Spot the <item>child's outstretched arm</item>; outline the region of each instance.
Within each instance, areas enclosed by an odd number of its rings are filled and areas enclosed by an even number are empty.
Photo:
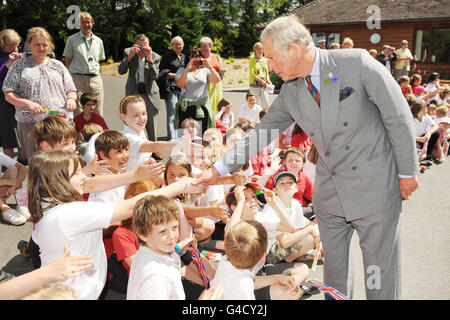
[[[154,158],[141,164],[137,170],[131,171],[118,175],[98,175],[94,177],[86,179],[86,181],[84,184],[84,190],[86,193],[97,192],[101,192],[116,188],[120,186],[130,184],[142,180],[154,180],[159,177],[164,172],[165,168],[164,164],[155,162]]]
[[[236,208],[231,216],[230,220],[227,224],[225,228],[225,233],[226,233],[235,225],[239,222],[241,221],[241,216],[245,201],[245,197],[243,192],[245,188],[245,186],[236,186],[234,190],[234,192],[237,202]]]
[[[39,268],[33,271],[14,278],[1,284],[0,285],[0,300],[13,300],[18,299],[27,294],[31,291],[51,282],[60,281],[64,281],[69,278],[78,276],[91,267],[93,261],[90,256],[85,255],[69,256],[69,248],[65,245],[63,254],[53,262],[45,266]]]
[[[194,178],[185,177],[171,184],[161,188],[136,195],[135,197],[125,200],[120,201],[115,203],[110,223],[112,223],[126,219],[133,215],[133,211],[136,204],[140,199],[148,195],[153,195],[155,196],[160,195],[164,196],[168,198],[172,198],[180,194],[185,193],[194,194],[203,192],[205,185],[192,186],[192,182],[194,181]]]
[[[192,154],[202,154],[202,145],[188,141],[181,140],[183,141],[145,141],[141,146],[138,152],[157,152],[168,153],[176,151],[184,152],[188,157]]]

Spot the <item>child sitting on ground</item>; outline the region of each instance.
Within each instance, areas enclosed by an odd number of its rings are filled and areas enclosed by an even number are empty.
[[[131,267],[127,290],[127,300],[184,300],[186,296],[183,287],[181,276],[181,263],[179,255],[177,253],[177,243],[179,240],[179,226],[180,220],[178,212],[178,207],[174,201],[162,196],[155,197],[151,196],[142,199],[137,203],[134,211],[133,224],[133,229],[137,236],[140,244],[139,248],[134,258]],[[192,238],[185,240],[183,246],[189,246],[191,249],[196,250],[195,245]]]
[[[250,221],[255,220],[262,224],[268,233],[268,244],[266,250],[266,256],[275,241],[276,232],[287,232],[295,230],[295,224],[280,204],[276,201],[275,196],[272,191],[266,189],[262,191],[258,189],[256,184],[248,184],[245,186],[236,186],[226,197],[227,204],[233,213],[230,221],[226,227],[226,233],[235,224],[240,220]],[[303,263],[286,262],[274,264],[267,264],[265,260],[261,264],[265,264],[264,272],[259,272],[259,274],[278,274],[280,273],[294,275],[298,284],[305,280],[309,273],[308,267]],[[264,214],[260,210],[260,201],[267,202],[266,206],[272,206],[277,214],[274,215]],[[257,291],[258,299],[271,299],[267,290]],[[309,296],[313,288],[304,287]],[[259,271],[260,265],[255,273]],[[257,190],[259,194],[256,195]]]
[[[15,194],[17,189],[23,188],[22,187],[23,182],[27,176],[28,168],[22,164],[2,153],[0,153],[0,168],[3,166],[7,168],[0,178],[0,208],[3,220],[14,225],[22,225],[29,219],[30,215],[27,208],[19,205],[14,209],[7,205],[6,202],[7,198]]]
[[[216,127],[220,130],[222,134],[225,134],[228,129],[233,127],[234,125],[234,115],[232,111],[231,110],[231,102],[230,100],[226,98],[222,98],[219,102],[217,106],[217,110],[215,114],[215,119]]]
[[[69,246],[73,254],[84,254],[91,255],[94,263],[89,272],[64,282],[71,287],[81,299],[98,299],[105,284],[107,273],[107,261],[102,239],[102,230],[111,224],[131,217],[137,201],[149,194],[158,195],[165,194],[172,197],[182,192],[201,192],[198,187],[192,187],[193,179],[186,178],[178,181],[170,186],[138,195],[130,199],[107,203],[98,203],[90,201],[83,201],[82,196],[85,182],[87,178],[82,172],[78,156],[68,151],[49,151],[36,153],[30,163],[28,182],[34,188],[28,188],[29,207],[32,221],[36,226],[34,234],[39,246],[41,261],[44,266],[50,263],[61,255],[65,243]]]
[[[97,99],[89,93],[85,93],[81,95],[79,100],[81,105],[82,113],[78,114],[74,119],[75,127],[78,132],[81,133],[83,132],[84,126],[90,123],[95,123],[101,126],[105,131],[109,129],[103,117],[99,114],[94,111],[97,105]]]
[[[100,134],[95,141],[95,148],[98,159],[105,161],[109,165],[109,169],[106,169],[106,173],[111,175],[114,174],[119,174],[125,172],[129,156],[129,143],[127,138],[122,133],[113,130],[109,130]],[[100,192],[93,192],[89,194],[89,201],[106,202],[115,202],[124,199],[126,187],[124,184],[115,188]]]
[[[299,202],[294,198],[297,188],[297,183],[295,175],[287,171],[281,171],[275,175],[273,182],[273,190],[277,196],[276,199],[277,203],[282,206],[283,210],[287,212],[290,218],[294,221],[295,227],[295,231],[281,233],[276,231],[275,236],[276,240],[272,245],[267,256],[267,263],[275,264],[284,260],[290,262],[295,260],[305,255],[317,246],[320,241],[319,231],[316,223],[312,223],[304,216],[302,208]],[[265,206],[262,213],[265,214],[275,216],[277,212],[274,212],[273,205]],[[306,258],[312,258],[311,256]]]
[[[102,133],[104,131],[102,127],[99,125],[95,123],[90,123],[86,125],[85,125],[82,132],[82,140],[79,145],[78,149],[80,156],[84,157],[89,141],[93,135]]]
[[[225,248],[226,256],[222,257],[218,265],[214,279],[210,282],[213,287],[223,282],[223,300],[259,300],[263,299],[278,300],[297,300],[301,298],[304,293],[298,285],[304,278],[295,274],[288,275],[278,274],[255,276],[264,262],[267,245],[267,232],[262,224],[254,220],[247,220],[243,221],[238,221],[227,228],[225,236]]]
[[[402,76],[397,79],[398,84],[399,84],[403,94],[405,97],[409,94],[413,94],[412,89],[410,83],[410,78],[407,76]]]
[[[304,207],[309,206],[312,201],[314,186],[310,178],[306,174],[302,172],[302,169],[306,159],[305,153],[301,150],[294,147],[292,147],[285,151],[284,158],[284,168],[283,170],[288,171],[293,174],[296,178],[297,182],[297,192],[295,193],[294,198],[299,201],[303,208]],[[271,171],[258,180],[259,185],[265,185],[265,187],[271,190],[273,189],[273,181],[275,176],[277,172],[272,171],[277,168],[271,168]],[[273,174],[268,177],[271,172]],[[267,183],[263,180],[266,179]]]

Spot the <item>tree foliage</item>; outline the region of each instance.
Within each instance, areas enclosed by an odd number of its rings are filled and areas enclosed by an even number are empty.
[[[125,0],[15,0],[0,1],[0,20],[1,28],[14,28],[25,40],[28,29],[35,26],[41,26],[47,29],[52,36],[55,44],[55,52],[60,58],[68,36],[79,31],[75,29],[69,29],[66,24],[71,14],[67,9],[71,5],[76,5],[83,11],[88,11],[93,17],[95,21],[93,32],[103,39],[106,55],[117,60],[122,58],[123,49],[132,45],[135,36],[140,33],[146,34],[150,39],[151,45],[154,51],[162,54],[168,50],[171,38],[178,35],[184,39],[186,48],[195,45],[199,46],[199,39],[203,36],[207,36],[214,40],[214,51],[226,57],[244,57],[248,55],[259,36],[258,24],[275,18],[280,15],[287,13],[312,0]]]

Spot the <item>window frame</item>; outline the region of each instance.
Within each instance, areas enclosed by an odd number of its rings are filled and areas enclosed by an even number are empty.
[[[417,63],[434,64],[444,64],[448,62],[431,61],[431,58],[433,54],[433,48],[435,32],[436,29],[449,29],[450,32],[450,27],[444,27],[446,26],[438,27],[434,26],[436,27],[426,27],[414,28],[414,53],[413,55],[414,59],[413,61]],[[430,41],[426,59],[423,62],[418,56],[419,60],[415,60],[416,54],[417,34],[418,31],[426,31],[429,30],[430,32]],[[421,56],[423,56],[423,52],[421,52]]]

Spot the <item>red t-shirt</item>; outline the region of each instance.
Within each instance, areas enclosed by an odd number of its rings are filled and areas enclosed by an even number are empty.
[[[298,200],[302,206],[308,206],[308,201],[312,201],[314,187],[313,183],[309,177],[304,173],[300,172],[297,178],[297,183],[298,191],[294,195],[294,199]],[[273,182],[275,175],[279,172],[277,172],[268,179],[265,186],[268,189],[273,190]],[[285,171],[284,170],[279,171]]]
[[[129,275],[130,269],[124,259],[133,255],[138,251],[139,247],[138,239],[134,233],[130,229],[119,226],[114,232],[112,236],[112,241],[114,250],[117,256],[117,260],[122,262],[123,265]]]
[[[309,147],[311,147],[312,143],[312,142],[308,135],[304,132],[302,132],[302,133],[294,135],[291,140],[291,147],[296,147],[304,151]]]
[[[74,120],[75,126],[78,132],[82,132],[85,125],[89,124],[90,123],[95,123],[101,126],[104,130],[108,130],[108,127],[103,117],[94,111],[91,115],[90,119],[87,122],[83,117],[83,113],[81,113],[74,118]]]

